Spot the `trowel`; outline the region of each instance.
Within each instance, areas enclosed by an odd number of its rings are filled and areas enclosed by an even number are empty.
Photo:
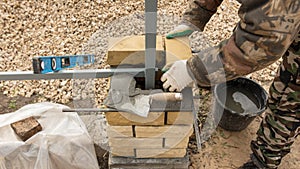
[[[112,78],[110,83],[111,85],[108,95],[104,102],[105,105],[110,108],[114,108],[120,111],[124,111],[136,114],[143,117],[147,117],[150,110],[150,106],[153,101],[163,102],[167,102],[178,101],[182,100],[182,93],[166,93],[159,89],[151,90],[141,90],[140,88],[136,88],[136,82],[132,75],[121,73],[123,74],[114,75]]]

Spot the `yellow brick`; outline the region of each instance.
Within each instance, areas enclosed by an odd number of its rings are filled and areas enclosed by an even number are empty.
[[[186,149],[136,149],[136,157],[139,158],[171,158],[184,157],[186,154]]]
[[[121,126],[140,125],[164,125],[164,118],[165,113],[163,112],[150,112],[147,118],[142,117],[131,113],[123,112],[108,112],[104,114],[109,125],[114,126]]]
[[[193,56],[192,55],[190,44],[188,37],[180,37],[182,38],[169,39],[165,39],[166,53],[166,64],[172,63],[175,61],[180,60],[184,60],[189,58]]]
[[[135,157],[135,155],[134,148],[130,148],[129,146],[129,148],[121,147],[110,147],[110,152],[113,156],[117,156],[130,157]]]
[[[111,147],[134,148],[162,148],[163,146],[163,139],[161,138],[109,138],[109,146]]]
[[[155,137],[160,138],[164,138],[181,137],[185,137],[185,136],[189,137],[193,131],[193,129],[192,125],[167,125],[163,126],[136,126],[135,129],[136,137],[145,138],[151,138]]]
[[[119,137],[133,137],[133,135],[132,126],[108,126],[107,131],[107,133],[108,137],[112,138]]]
[[[173,148],[180,149],[187,148],[189,140],[189,135],[188,137],[184,137],[180,138],[182,137],[172,138],[166,138],[165,141],[164,148],[170,148],[175,149]]]
[[[193,122],[194,116],[192,112],[168,112],[167,115],[167,124],[193,124]]]
[[[108,64],[113,66],[117,66],[121,64],[130,65],[138,65],[142,67],[144,67],[145,59],[145,36],[129,36],[125,37],[115,38],[110,38],[109,40],[109,44],[107,56],[108,56],[107,60]],[[160,65],[163,66],[165,62],[165,57],[164,44],[162,36],[157,36],[156,51],[157,49],[156,56],[156,65]]]

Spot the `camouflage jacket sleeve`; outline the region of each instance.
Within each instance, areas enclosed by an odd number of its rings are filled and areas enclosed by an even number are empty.
[[[188,69],[200,86],[209,86],[239,77],[264,68],[273,63],[281,57],[295,38],[300,28],[300,0],[279,0],[275,1],[263,0],[240,0],[241,4],[239,11],[240,20],[235,29],[232,35],[229,39],[224,41],[217,46],[206,49],[188,60],[187,65]]]
[[[184,23],[191,26],[196,26],[196,28],[198,28],[202,31],[203,31],[206,24],[210,19],[212,15],[216,12],[218,7],[222,2],[224,0],[189,0],[189,7],[185,12],[183,18],[184,18],[183,23]]]

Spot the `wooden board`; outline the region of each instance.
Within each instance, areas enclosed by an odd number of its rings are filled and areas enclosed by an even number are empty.
[[[120,138],[129,137],[133,137],[133,135],[132,126],[108,126],[107,129],[107,134],[109,138],[115,138],[122,137]]]
[[[108,112],[104,114],[109,125],[114,126],[121,126],[140,125],[164,125],[164,121],[165,113],[163,112],[149,112],[148,117],[146,118],[130,113],[126,112]]]
[[[136,158],[175,158],[184,157],[186,154],[186,149],[136,149]]]
[[[173,148],[178,149],[183,149],[188,147],[189,140],[189,136],[187,137],[181,138],[177,137],[179,138],[165,138],[164,141],[164,148],[170,148],[175,149]]]
[[[167,124],[171,125],[172,124],[193,124],[194,116],[192,112],[167,112]]]
[[[189,38],[187,37],[179,37],[181,38],[168,39],[164,39],[166,48],[166,64],[172,63],[178,60],[184,60],[189,58],[193,56],[192,55]]]
[[[131,149],[140,148],[156,148],[158,149],[163,147],[163,139],[161,138],[109,138],[109,145],[110,147],[119,148],[133,148]]]
[[[135,134],[137,138],[151,138],[155,137],[160,138],[168,138],[185,137],[185,136],[189,137],[191,134],[193,130],[193,126],[191,125],[165,125],[163,126],[135,126]]]
[[[110,153],[114,156],[130,157],[135,157],[135,149],[130,147],[110,147]]]
[[[107,63],[112,66],[118,66],[120,65],[128,67],[145,67],[145,36],[128,36],[126,37],[114,38],[110,38],[109,41],[109,45],[107,55]],[[163,37],[161,36],[157,36],[156,49],[156,64],[160,67],[164,66],[165,62],[165,54]]]

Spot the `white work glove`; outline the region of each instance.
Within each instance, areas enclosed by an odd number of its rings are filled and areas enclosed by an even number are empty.
[[[186,65],[187,60],[179,60],[181,61],[176,61],[170,68],[170,69],[166,71],[161,78],[161,81],[164,82],[163,87],[164,89],[168,89],[168,87],[170,92],[175,91],[175,90],[179,92],[186,87],[192,83],[193,81],[192,77],[189,74]]]
[[[168,39],[172,39],[178,37],[188,36],[192,34],[194,31],[195,30],[191,27],[185,24],[182,24],[178,25],[178,26],[173,29],[175,30],[173,30],[166,35],[167,40]]]

